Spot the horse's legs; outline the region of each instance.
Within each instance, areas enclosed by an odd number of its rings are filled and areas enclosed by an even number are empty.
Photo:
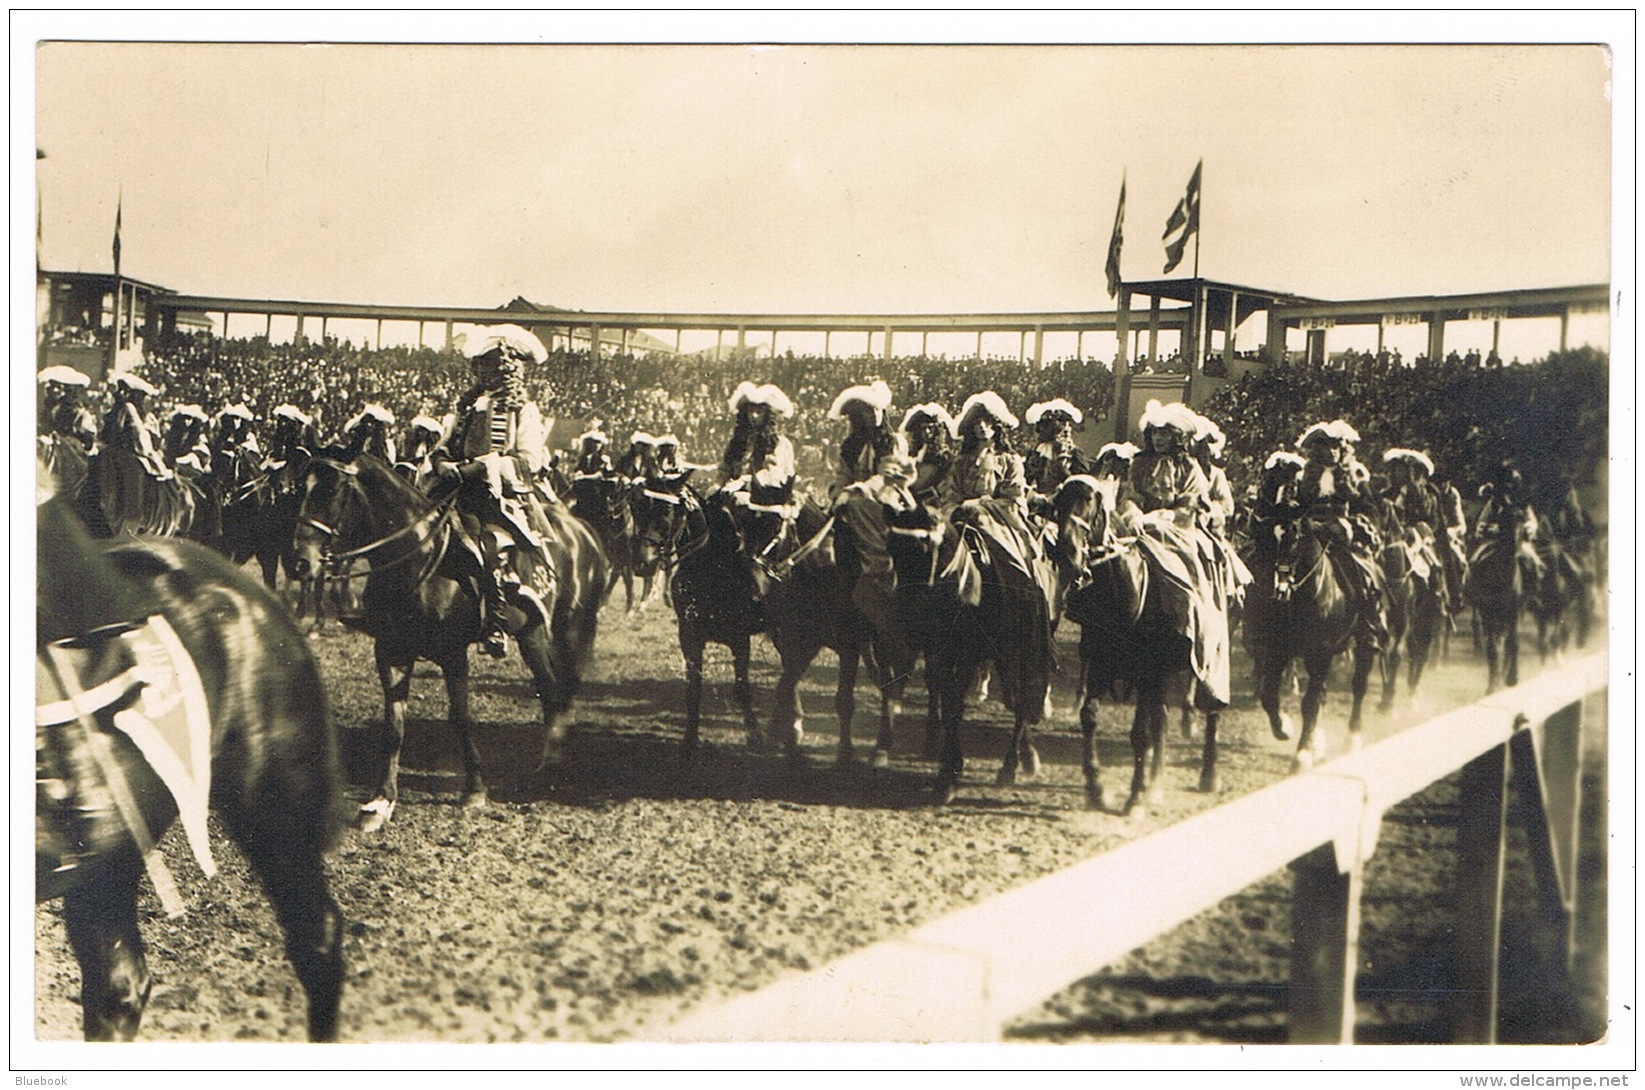
[[[1088,809],[1099,810],[1103,808],[1103,794],[1100,782],[1100,766],[1097,754],[1095,735],[1096,731],[1098,702],[1096,696],[1082,685],[1084,691],[1079,714],[1082,733],[1082,768],[1085,783],[1086,805]]]
[[[1217,759],[1218,753],[1217,734],[1221,712],[1212,710],[1206,713],[1202,754],[1202,766],[1199,789],[1202,793],[1215,794],[1219,788],[1219,779],[1217,769]]]
[[[1138,810],[1140,803],[1142,812],[1146,812],[1145,794],[1147,783],[1147,763],[1151,729],[1150,694],[1138,685],[1135,695],[1136,701],[1130,734],[1133,762],[1133,773],[1129,794],[1121,813],[1129,815]]]
[[[873,758],[873,768],[888,768],[893,745],[895,720],[900,716],[902,699],[906,689],[907,679],[905,675],[888,679],[882,676],[879,680],[880,704],[879,724]],[[883,664],[879,669],[882,675],[887,672]]]
[[[683,742],[684,751],[688,755],[697,749],[700,739],[700,716],[703,680],[702,676],[705,642],[694,624],[681,624],[680,643],[685,666],[686,686],[685,706],[686,724]]]
[[[1386,713],[1392,709],[1394,703],[1401,660],[1401,647],[1404,637],[1398,630],[1391,631],[1387,646],[1380,659],[1382,688],[1378,707],[1380,712]]]
[[[362,831],[370,832],[379,828],[391,818],[397,802],[397,781],[405,731],[405,710],[409,697],[414,662],[394,662],[379,644],[376,651],[376,665],[384,697],[385,712],[378,753],[381,775],[376,795],[359,809],[358,824]]]
[[[1518,685],[1519,650],[1518,611],[1514,610],[1505,631],[1503,644],[1504,682],[1509,688]]]
[[[1369,677],[1375,665],[1377,655],[1374,645],[1367,641],[1359,640],[1353,644],[1350,651],[1352,668],[1351,681],[1351,705],[1348,723],[1350,749],[1358,749],[1361,743],[1362,712],[1364,699],[1367,693]]]
[[[839,729],[837,764],[843,768],[854,762],[852,731],[855,709],[855,687],[861,653],[860,647],[854,642],[848,642],[848,646],[840,648],[837,653],[838,663],[838,676],[835,697],[835,708]]]
[[[754,710],[750,680],[750,638],[745,634],[735,639],[731,645],[734,674],[734,696],[741,709],[747,743],[752,750],[759,751],[764,749],[766,741],[762,733]],[[799,753],[797,745],[789,750],[790,755]]]
[[[1285,741],[1290,737],[1286,718],[1280,711],[1280,691],[1283,678],[1288,662],[1270,657],[1258,657],[1256,664],[1257,686],[1259,701],[1268,718],[1272,736],[1278,740]]]
[[[774,691],[771,737],[782,740],[785,747],[791,749],[797,746],[803,736],[802,713],[798,692],[798,683],[819,649],[808,646],[801,648],[789,643],[786,650],[780,650],[779,657],[782,668]]]
[[[965,698],[973,676],[944,660],[933,666],[928,660],[927,681],[935,690],[942,730],[935,793],[937,805],[945,805],[952,801],[963,773],[964,762],[960,736]]]
[[[285,934],[287,954],[307,996],[309,1038],[313,1041],[334,1041],[337,1035],[338,1008],[344,973],[342,945],[344,918],[329,891],[324,869],[323,844],[293,841],[283,809],[260,817],[247,811],[225,812],[223,816],[248,862],[259,877]]]
[[[488,793],[481,768],[478,750],[473,737],[469,697],[469,664],[465,647],[461,653],[451,655],[441,665],[448,701],[448,722],[455,736],[464,770],[464,785],[461,802],[463,808],[480,808],[488,804]]]
[[[1149,743],[1151,754],[1148,778],[1148,802],[1151,809],[1164,802],[1164,790],[1163,775],[1167,716],[1163,683],[1162,679],[1150,687],[1149,718]]]
[[[1327,653],[1314,653],[1303,657],[1308,676],[1307,685],[1301,701],[1301,714],[1302,722],[1297,751],[1293,759],[1292,772],[1304,771],[1311,767],[1317,754],[1315,735],[1319,712],[1326,694],[1332,656]]]
[[[64,898],[64,917],[69,940],[81,969],[83,1030],[86,1041],[130,1040],[135,1037],[152,988],[137,920],[136,897],[142,866],[136,852],[106,865],[94,880],[69,892]]]

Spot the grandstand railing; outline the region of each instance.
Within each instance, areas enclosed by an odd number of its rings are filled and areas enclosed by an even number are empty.
[[[664,1033],[675,1042],[829,1041],[970,1042],[997,1040],[1007,1021],[1289,864],[1294,870],[1289,1036],[1293,1042],[1352,1043],[1361,878],[1387,809],[1461,769],[1457,866],[1459,979],[1449,1016],[1455,1041],[1490,1043],[1495,1033],[1508,785],[1512,781],[1529,816],[1527,832],[1545,918],[1564,928],[1568,959],[1574,941],[1583,700],[1608,686],[1607,657],[1599,653],[1423,723],[1377,743],[892,939],[712,1008],[689,1013]]]

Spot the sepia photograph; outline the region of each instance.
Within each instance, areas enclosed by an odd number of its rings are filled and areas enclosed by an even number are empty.
[[[13,373],[13,633],[34,587],[34,681],[13,656],[13,719],[34,721],[34,900],[24,901],[22,734],[13,731],[10,1063],[21,1086],[121,1069],[236,1072],[862,1069],[1212,1072],[1236,1085],[1410,1072],[1437,1086],[1624,1086],[1635,1067],[1633,13],[927,13],[874,16],[695,13],[252,13],[13,13],[11,231]]]

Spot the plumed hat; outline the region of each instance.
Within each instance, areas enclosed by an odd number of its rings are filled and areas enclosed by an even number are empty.
[[[1427,475],[1432,475],[1435,467],[1428,455],[1418,450],[1397,447],[1388,449],[1383,456],[1384,463],[1390,463],[1396,461],[1405,461],[1422,468]]]
[[[590,427],[587,431],[578,436],[578,442],[585,444],[591,441],[602,445],[608,443],[608,438],[606,434],[598,425]]]
[[[631,434],[630,441],[630,445],[655,446],[657,441],[653,436],[648,433],[641,430],[636,430]]]
[[[236,403],[220,410],[215,419],[218,423],[228,418],[239,418],[249,422],[255,419],[254,415],[245,403]]]
[[[466,335],[464,345],[464,355],[472,360],[497,350],[539,363],[547,360],[547,351],[535,335],[515,324],[504,324],[475,330]]]
[[[272,415],[277,418],[283,418],[291,420],[301,425],[307,426],[312,423],[312,418],[292,404],[287,403],[279,406],[274,410]]]
[[[394,424],[395,418],[393,413],[383,406],[375,403],[368,403],[362,410],[347,422],[344,428],[345,432],[351,432],[362,423],[368,419],[374,420],[386,426]]]
[[[729,401],[729,407],[734,412],[738,411],[744,403],[757,404],[765,404],[777,416],[784,419],[794,416],[794,406],[788,397],[777,385],[769,383],[758,386],[750,381],[744,381],[735,390]]]
[[[409,426],[411,430],[421,430],[436,434],[441,434],[445,428],[442,422],[426,415],[418,415],[411,420]]]
[[[1226,436],[1215,422],[1202,415],[1196,414],[1197,429],[1194,437],[1196,442],[1204,442],[1210,455],[1214,458],[1221,455],[1226,445]]]
[[[829,419],[842,419],[845,407],[854,402],[860,402],[876,410],[876,419],[881,419],[890,406],[893,394],[884,380],[876,380],[872,383],[867,385],[854,385],[841,392],[834,400],[827,414]]]
[[[971,418],[980,413],[986,414],[1006,428],[1016,428],[1019,422],[1017,418],[1008,408],[999,394],[992,390],[970,395],[964,403],[958,417],[958,430],[963,432]]]
[[[156,394],[156,388],[140,377],[130,372],[118,371],[109,377],[108,382],[110,386],[124,386],[134,392],[139,392],[147,394]]]
[[[69,366],[60,364],[48,367],[39,372],[37,380],[41,383],[55,383],[60,385],[80,387],[89,387],[91,379],[87,375]]]
[[[921,419],[925,419],[941,423],[947,430],[951,437],[958,438],[958,423],[943,406],[935,402],[928,402],[910,408],[903,419],[900,429],[904,434],[908,433],[915,422]]]
[[[1305,459],[1295,453],[1284,451],[1275,451],[1268,457],[1263,466],[1265,471],[1281,465],[1286,465],[1297,471],[1306,465]]]
[[[1097,452],[1095,460],[1098,464],[1106,457],[1111,455],[1123,461],[1129,462],[1136,454],[1140,453],[1140,449],[1136,444],[1129,442],[1118,443],[1110,442],[1102,446]]]
[[[671,432],[655,438],[655,445],[659,447],[678,447],[680,444],[678,437]]]
[[[202,408],[196,404],[187,404],[176,407],[170,415],[170,420],[186,419],[195,420],[201,423],[207,422],[209,418]]]
[[[1034,404],[1024,414],[1024,421],[1031,425],[1036,424],[1045,416],[1059,413],[1066,416],[1075,424],[1083,423],[1083,415],[1079,409],[1061,397]]]
[[[1155,399],[1149,399],[1139,420],[1139,426],[1144,433],[1155,428],[1170,428],[1180,431],[1186,436],[1194,436],[1198,431],[1197,414],[1180,402],[1162,403]]]
[[[1338,419],[1330,422],[1317,422],[1307,428],[1297,440],[1296,446],[1300,449],[1315,438],[1323,438],[1335,443],[1357,443],[1360,439],[1359,433],[1345,421]]]

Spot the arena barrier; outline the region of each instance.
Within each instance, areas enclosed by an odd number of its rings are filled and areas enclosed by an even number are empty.
[[[1600,652],[1133,842],[825,965],[711,1008],[690,1012],[663,1033],[672,1042],[985,1042],[998,1040],[1002,1025],[1053,995],[1287,865],[1294,870],[1289,1036],[1294,1043],[1352,1043],[1362,874],[1388,808],[1461,769],[1457,885],[1460,977],[1449,1016],[1456,1042],[1492,1043],[1494,1037],[1509,783],[1519,791],[1543,917],[1564,930],[1568,962],[1575,946],[1583,699],[1608,689],[1608,657]]]

